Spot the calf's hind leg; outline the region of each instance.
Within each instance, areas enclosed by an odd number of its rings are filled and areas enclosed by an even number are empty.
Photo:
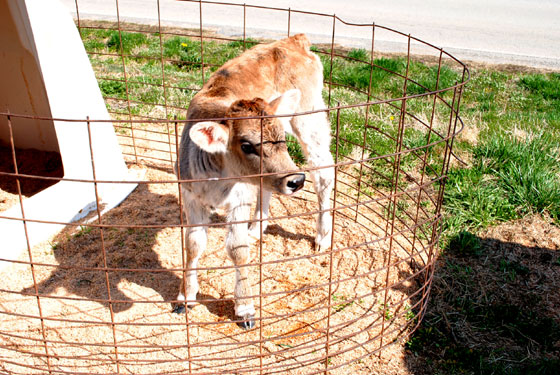
[[[318,203],[320,212],[317,219],[317,232],[315,242],[315,248],[318,250],[325,249],[331,246],[332,228],[332,222],[330,198],[334,183],[334,167],[324,168],[335,164],[330,149],[330,127],[325,113],[320,112],[308,115],[294,117],[291,123],[295,134],[303,149],[309,167],[318,169],[311,170],[310,174],[318,199]],[[314,109],[324,108],[324,104],[320,98]]]

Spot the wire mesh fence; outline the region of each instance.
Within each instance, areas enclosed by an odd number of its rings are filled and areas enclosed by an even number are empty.
[[[21,121],[39,116],[0,112],[10,132],[10,143],[3,146],[2,189],[8,192],[4,207],[23,204],[35,184],[47,185],[65,181],[88,186],[95,191],[97,205],[89,216],[76,222],[51,222],[65,227],[56,236],[33,246],[29,242],[26,251],[16,260],[2,259],[7,265],[2,271],[0,322],[0,356],[6,373],[92,374],[96,373],[183,374],[248,373],[317,374],[367,373],[365,364],[390,345],[404,342],[421,321],[428,300],[440,232],[442,198],[454,140],[462,127],[459,111],[462,90],[469,77],[467,67],[446,52],[409,35],[375,24],[352,24],[328,14],[258,6],[187,0],[179,3],[200,20],[198,29],[164,25],[159,0],[154,6],[155,22],[149,25],[129,22],[117,0],[113,19],[95,22],[79,16],[88,3],[76,0],[75,18],[129,169],[143,171],[146,176],[135,181],[113,181],[97,179],[91,131],[108,120],[38,118],[68,126],[80,122],[88,132],[93,174],[90,180],[64,177],[59,161],[50,161],[50,167],[25,169],[26,150],[16,148],[13,129]],[[332,247],[316,251],[314,244],[317,197],[309,183],[294,197],[274,196],[266,230],[251,248],[252,257],[248,265],[256,311],[256,328],[244,331],[235,323],[233,290],[236,270],[223,249],[230,223],[219,209],[208,224],[208,245],[197,266],[200,289],[195,306],[184,314],[171,313],[186,268],[185,230],[189,227],[180,211],[183,203],[180,185],[201,181],[180,179],[173,173],[183,127],[193,121],[185,119],[189,101],[221,64],[263,41],[252,34],[259,26],[258,12],[267,12],[287,21],[284,37],[292,35],[313,18],[331,29],[328,41],[317,41],[311,49],[321,58],[324,69],[324,110],[332,125],[332,152],[334,159],[335,181],[329,209],[333,222]],[[222,7],[227,14],[239,14],[237,36],[227,37],[204,27],[213,23],[203,12],[209,7]],[[97,187],[104,185],[138,183],[136,190],[119,206],[104,213]],[[401,40],[406,49],[400,54],[384,54],[375,49],[388,35]],[[362,32],[367,48],[345,48],[341,44],[347,29]],[[299,144],[288,137],[290,154],[304,173],[310,174]],[[52,223],[48,220],[6,217],[0,211],[0,218],[21,221],[26,229],[34,222]],[[36,163],[45,156],[30,157]]]

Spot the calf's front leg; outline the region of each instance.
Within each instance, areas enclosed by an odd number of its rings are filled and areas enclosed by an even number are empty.
[[[249,278],[250,271],[248,265],[250,258],[250,253],[248,243],[248,227],[246,223],[231,224],[229,230],[226,240],[226,249],[236,268],[236,279],[234,291],[235,301],[235,315],[240,327],[246,329],[252,329],[255,325],[255,309],[251,298],[252,290]],[[246,221],[250,216],[250,204],[241,202],[232,207],[228,216],[228,222]]]
[[[265,220],[268,218],[269,214],[270,201],[272,193],[270,191],[262,189],[262,194],[260,191],[257,196],[257,201],[253,217],[253,222],[249,226],[249,234],[250,240],[256,241],[260,239],[261,233],[261,227],[259,219],[263,219],[262,224],[262,233],[264,233],[268,225],[268,220]],[[261,199],[261,193],[262,195],[262,202]]]
[[[185,312],[185,305],[189,308],[196,304],[196,298],[199,288],[196,269],[198,265],[198,260],[206,248],[207,242],[207,227],[205,224],[209,224],[209,212],[207,208],[197,203],[196,199],[191,199],[187,190],[183,189],[183,194],[184,200],[183,204],[185,216],[189,227],[186,228],[186,236],[185,240],[186,254],[186,271],[181,284],[177,300],[185,302],[177,305],[173,311],[177,313],[181,313]]]

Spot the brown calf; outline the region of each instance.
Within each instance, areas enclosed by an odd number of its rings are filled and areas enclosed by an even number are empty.
[[[182,183],[185,216],[189,225],[186,238],[187,270],[178,298],[189,306],[195,304],[198,285],[195,268],[207,242],[207,227],[203,225],[208,223],[211,211],[216,208],[225,208],[228,214],[228,222],[249,221],[251,205],[256,201],[260,178],[243,178],[224,180],[213,180],[225,177],[256,175],[261,173],[273,173],[263,178],[263,202],[257,202],[254,219],[259,220],[262,206],[262,220],[267,218],[271,193],[292,194],[302,188],[305,180],[304,174],[295,172],[296,168],[287,151],[285,140],[285,131],[295,134],[301,144],[309,166],[313,168],[332,165],[333,160],[329,150],[330,140],[330,127],[324,112],[301,116],[255,119],[235,119],[242,117],[289,114],[325,109],[322,98],[323,76],[320,59],[309,50],[310,43],[304,35],[300,34],[271,44],[255,46],[218,69],[191,102],[187,114],[188,119],[201,121],[189,123],[183,131],[177,173],[180,179],[213,179],[202,182]],[[226,241],[226,249],[236,267],[235,302],[235,314],[242,322],[242,328],[253,328],[255,314],[248,277],[248,267],[241,267],[249,262],[249,237],[259,237],[260,227],[256,221],[249,230],[247,224],[231,224]],[[310,172],[318,198],[320,212],[317,223],[316,249],[330,247],[332,224],[329,209],[329,202],[334,176],[333,167],[316,169]],[[228,118],[221,122],[206,121],[212,118]],[[184,305],[178,305],[176,312],[185,312]]]

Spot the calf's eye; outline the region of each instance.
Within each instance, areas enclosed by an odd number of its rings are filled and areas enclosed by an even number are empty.
[[[246,154],[253,154],[258,155],[258,154],[255,148],[251,143],[245,142],[241,144],[241,150]]]

